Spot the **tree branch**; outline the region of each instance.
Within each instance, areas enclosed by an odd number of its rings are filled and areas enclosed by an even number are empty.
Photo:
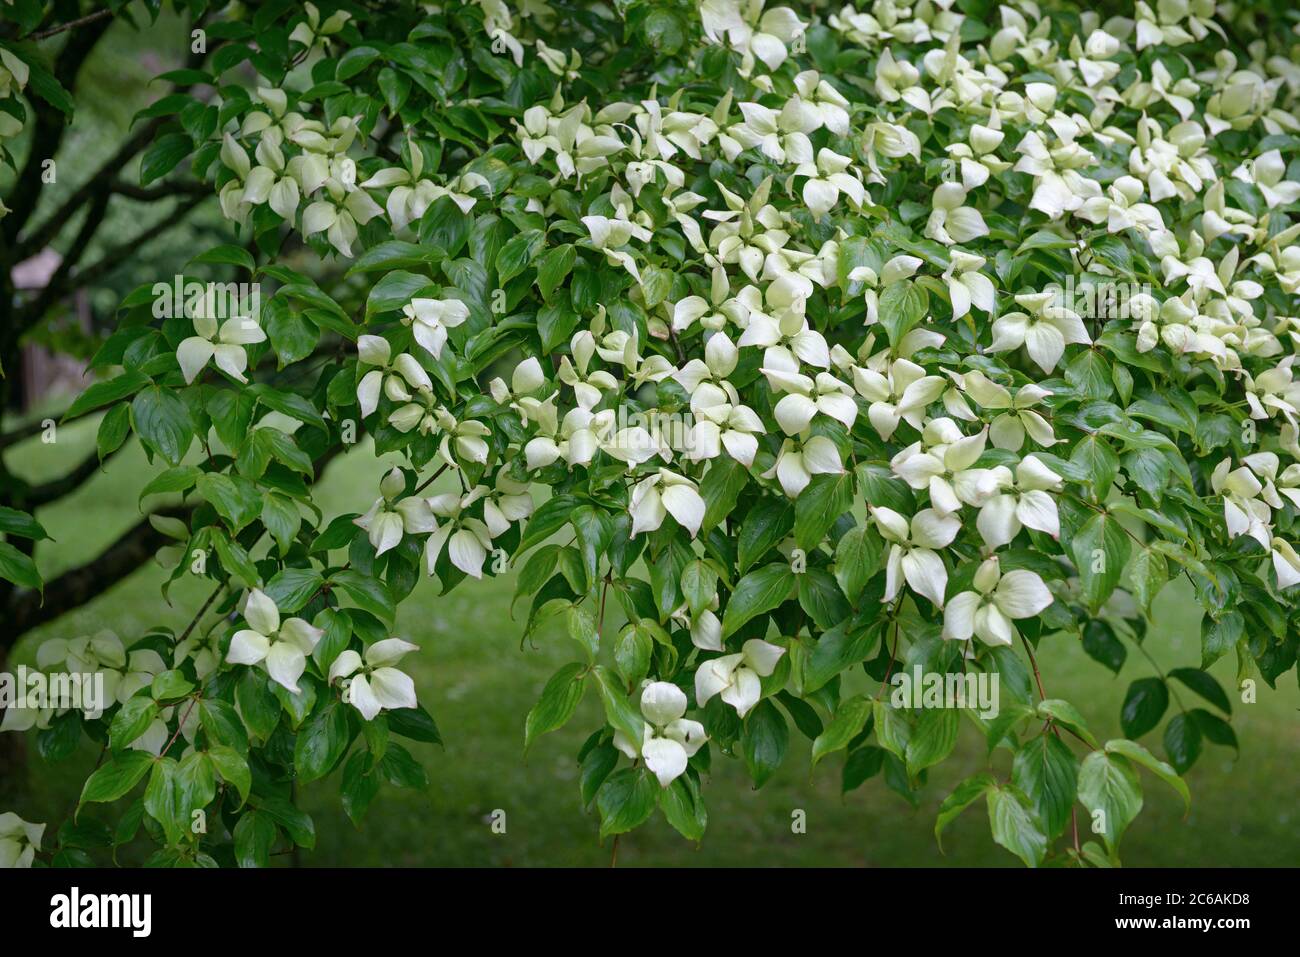
[[[164,121],[163,117],[156,117],[144,124],[123,143],[114,154],[53,213],[38,227],[22,239],[18,246],[16,261],[21,261],[38,252],[50,243],[83,204],[95,193],[112,191],[112,183],[126,162],[150,142]]]
[[[68,124],[61,112],[43,101],[34,104],[36,119],[31,147],[27,159],[10,192],[11,208],[0,226],[8,246],[13,249],[17,236],[35,210],[41,192],[42,162],[56,156]],[[73,34],[59,55],[54,67],[55,78],[68,90],[74,87],[77,73],[112,21],[99,18],[89,29]]]
[[[104,9],[85,16],[51,28],[32,34],[29,39],[36,40],[41,40],[94,22],[112,15],[112,10]]]

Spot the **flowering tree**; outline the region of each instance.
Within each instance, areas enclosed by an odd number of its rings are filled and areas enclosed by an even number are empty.
[[[1229,695],[1204,669],[1231,653],[1241,680],[1274,682],[1295,665],[1296,520],[1300,497],[1294,298],[1300,283],[1294,38],[1247,6],[1176,0],[1106,12],[972,1],[764,7],[762,1],[563,3],[481,1],[428,14],[423,5],[277,4],[208,11],[211,68],[170,74],[180,91],[150,109],[167,118],[143,163],[154,179],[185,162],[248,241],[199,254],[271,289],[252,309],[199,294],[165,315],[152,285],[131,294],[69,419],[101,410],[100,453],[136,434],[161,470],[141,493],[182,493],[187,507],[162,528],[174,540],[172,581],[198,573],[214,588],[184,632],[53,641],[39,649],[41,667],[111,674],[106,708],[17,717],[69,751],[83,733],[105,746],[80,805],[122,802],[114,845],[148,833],[160,864],[265,863],[273,849],[315,841],[296,790],[339,769],[343,807],[359,821],[382,782],[421,787],[426,774],[398,739],[439,739],[400,660],[417,646],[394,632],[396,608],[425,575],[445,591],[514,568],[528,630],[561,617],[576,649],[526,717],[524,744],[569,722],[584,694],[598,695],[606,717],[579,752],[581,793],[607,837],[635,829],[658,811],[689,840],[701,840],[707,821],[704,779],[715,755],[741,757],[758,787],[783,763],[792,725],[811,740],[813,763],[843,751],[845,791],[877,774],[909,800],[953,749],[964,717],[986,741],[991,761],[943,801],[934,831],[983,800],[994,840],[1026,863],[1113,864],[1152,775],[1190,800],[1181,775],[1209,742],[1234,745]],[[1034,654],[1042,636],[1064,631],[1113,671],[1142,639],[1155,595],[1184,575],[1204,611],[1200,664],[1135,681],[1109,741],[1043,685]],[[323,515],[311,495],[319,464],[364,435],[406,464],[375,474],[377,498],[365,514]],[[998,709],[897,700],[895,676],[921,673],[998,679]],[[0,861],[31,862],[40,829],[0,817]],[[1161,759],[1137,740],[1159,724],[1176,683],[1206,700],[1168,722]],[[304,249],[347,270],[327,286],[287,263]],[[74,841],[53,849],[61,863],[95,858]],[[300,368],[292,387],[265,377],[265,365]]]

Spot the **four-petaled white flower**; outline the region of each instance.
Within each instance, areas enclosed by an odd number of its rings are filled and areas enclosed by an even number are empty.
[[[182,340],[177,349],[176,357],[187,384],[192,383],[209,361],[214,360],[217,367],[241,383],[248,382],[244,374],[248,364],[248,358],[245,346],[266,340],[266,334],[253,316],[233,316],[219,323],[215,308],[209,308],[214,301],[210,297],[192,318],[195,335]]]
[[[417,707],[417,700],[413,681],[410,676],[392,666],[408,653],[418,650],[418,646],[397,637],[377,641],[364,650],[364,655],[350,649],[345,650],[336,658],[329,671],[329,683],[340,681],[346,703],[351,703],[367,721],[371,721],[382,711]]]
[[[733,706],[742,719],[758,702],[762,695],[761,679],[772,675],[785,649],[755,637],[745,642],[740,652],[702,662],[695,674],[696,704],[702,708],[714,695],[720,695],[723,701]]]
[[[676,685],[661,681],[646,683],[641,695],[640,706],[645,722],[640,747],[620,730],[615,730],[614,745],[631,759],[642,758],[649,770],[656,775],[661,787],[666,788],[686,770],[689,758],[695,754],[707,739],[702,723],[684,718],[688,703],[685,693]]]
[[[998,559],[994,556],[984,561],[977,570],[972,581],[974,590],[960,593],[952,598],[945,608],[943,637],[967,642],[973,635],[988,645],[1010,645],[1016,633],[1011,621],[1036,616],[1053,603],[1053,597],[1039,575],[1033,571],[1018,569],[1002,574]]]
[[[961,522],[954,514],[942,515],[933,509],[924,509],[916,513],[911,520],[890,508],[870,506],[869,510],[883,538],[890,543],[886,569],[886,585],[882,602],[892,602],[901,590],[904,580],[912,590],[926,597],[939,608],[943,608],[948,578],[947,570],[937,550],[945,548],[953,541],[961,527]]]
[[[249,592],[243,612],[248,627],[235,632],[225,661],[235,664],[252,665],[263,664],[273,680],[294,694],[299,693],[298,681],[306,669],[306,656],[313,652],[324,631],[313,626],[301,618],[292,617],[282,622],[275,600],[256,587]]]

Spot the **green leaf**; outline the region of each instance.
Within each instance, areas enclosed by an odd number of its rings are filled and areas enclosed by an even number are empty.
[[[255,795],[249,800],[255,807],[269,815],[289,836],[292,841],[299,846],[309,850],[315,847],[316,838],[313,820],[308,814],[295,806],[284,798]]]
[[[396,609],[392,595],[382,581],[353,569],[348,569],[335,573],[330,579],[332,583],[340,587],[357,606],[377,617],[391,628],[394,624]]]
[[[772,563],[749,573],[740,580],[727,604],[723,619],[723,639],[733,634],[746,623],[757,616],[777,608],[789,597],[795,584],[795,575],[789,566],[783,563]]]
[[[341,704],[332,701],[306,723],[297,736],[294,757],[294,766],[299,780],[305,783],[324,777],[341,759],[351,741],[347,712]]]
[[[1126,660],[1127,652],[1122,642],[1118,639],[1110,625],[1102,619],[1091,619],[1084,626],[1082,636],[1082,648],[1092,658],[1118,674]]]
[[[153,678],[151,685],[151,693],[154,699],[160,703],[176,701],[189,695],[194,689],[194,684],[186,678],[182,672],[177,670],[169,670],[160,673]]]
[[[902,280],[886,286],[879,298],[879,310],[880,322],[884,326],[890,345],[896,347],[906,334],[923,319],[928,309],[928,294],[922,286],[909,280]]]
[[[942,802],[937,813],[934,829],[934,835],[942,853],[941,836],[946,827],[967,808],[992,788],[996,787],[996,781],[990,773],[982,773],[963,780]]]
[[[592,671],[596,676],[604,707],[607,721],[612,728],[622,732],[639,750],[644,732],[644,720],[638,707],[631,702],[613,675],[602,666],[596,666]]]
[[[1107,753],[1122,755],[1154,773],[1178,792],[1184,802],[1185,813],[1190,811],[1191,801],[1190,792],[1186,784],[1172,766],[1158,759],[1145,748],[1133,741],[1124,739],[1113,739],[1106,742],[1105,749]],[[1181,714],[1174,720],[1183,718]]]
[[[698,615],[709,608],[717,593],[718,576],[715,570],[702,560],[696,560],[687,565],[682,574],[681,583],[682,592],[687,602],[690,613],[694,616]]]
[[[90,775],[83,788],[79,804],[112,802],[126,795],[144,776],[154,763],[153,755],[139,751],[128,751],[119,755],[114,755]]]
[[[270,853],[277,835],[276,825],[270,814],[253,810],[242,815],[235,827],[233,834],[236,860],[240,868],[253,868],[268,867],[270,863]]]
[[[194,149],[194,145],[189,136],[182,133],[170,133],[158,137],[145,152],[141,160],[139,185],[143,187],[167,175],[187,157]]]
[[[819,629],[827,630],[848,618],[852,610],[830,572],[821,567],[810,567],[797,577],[799,603]]]
[[[243,247],[232,244],[222,244],[211,248],[190,260],[190,264],[206,264],[233,265],[244,269],[251,273],[256,272],[256,263],[252,255]]]
[[[441,745],[443,743],[435,721],[422,706],[416,708],[398,709],[386,712],[391,732],[416,741]]]
[[[844,535],[837,544],[835,554],[834,575],[843,593],[850,603],[856,606],[858,599],[867,583],[879,569],[884,553],[879,537],[863,526],[858,526]]]
[[[825,755],[844,749],[860,733],[872,711],[872,702],[864,696],[857,696],[841,702],[831,721],[813,743],[811,762],[813,768]]]
[[[267,678],[259,672],[249,668],[240,679],[235,692],[238,711],[251,737],[264,741],[268,740],[279,722],[281,709],[278,701],[268,687]]]
[[[947,758],[955,746],[959,723],[959,711],[953,708],[922,708],[906,744],[905,763],[909,776],[915,776],[919,771],[932,766]]]
[[[0,578],[29,589],[42,589],[42,580],[32,559],[8,542],[0,541]]]
[[[141,389],[150,384],[150,380],[136,370],[129,369],[112,379],[94,383],[78,396],[62,417],[62,422],[67,422],[96,409],[120,401],[133,395]]]
[[[1076,798],[1079,763],[1070,749],[1054,734],[1042,733],[1022,746],[1014,758],[1011,781],[1029,800],[1043,831],[1050,841],[1060,835],[1069,819],[1070,811]]]
[[[1185,713],[1179,713],[1173,717],[1165,728],[1163,739],[1165,750],[1173,766],[1177,773],[1186,773],[1200,756],[1203,746],[1200,725]]]
[[[1133,595],[1143,610],[1149,612],[1153,602],[1160,591],[1169,580],[1167,561],[1163,554],[1150,548],[1142,548],[1134,558],[1130,570],[1130,574],[1133,585]]]
[[[225,782],[235,788],[240,796],[241,804],[247,801],[252,785],[251,771],[247,759],[233,748],[222,745],[214,745],[207,752],[217,772]]]
[[[808,553],[821,544],[827,532],[837,519],[852,507],[854,488],[854,477],[852,471],[839,474],[815,475],[796,500],[794,529],[797,546]]]
[[[616,772],[604,781],[596,795],[596,803],[601,819],[600,834],[601,838],[630,831],[646,821],[654,811],[658,801],[660,787],[655,777],[643,768],[632,769],[626,768]]]
[[[865,659],[880,633],[876,627],[849,631],[845,622],[823,633],[818,639],[804,667],[802,694],[808,695],[822,688],[833,678],[849,667]]]
[[[1038,703],[1037,710],[1038,714],[1045,718],[1049,718],[1078,735],[1091,747],[1095,749],[1098,745],[1088,728],[1085,720],[1080,712],[1070,703],[1062,699],[1046,699]]]
[[[1208,614],[1202,619],[1201,628],[1202,658],[1201,669],[1206,669],[1229,651],[1235,647],[1244,634],[1245,620],[1241,613],[1235,610],[1229,610],[1217,619]]]
[[[573,269],[576,259],[577,249],[571,243],[547,251],[537,263],[537,284],[544,300],[550,300],[554,292]]]
[[[1231,714],[1232,709],[1229,697],[1214,677],[1204,671],[1192,668],[1178,668],[1170,671],[1167,677],[1175,679],[1227,714]]]
[[[125,441],[130,431],[130,407],[123,403],[111,407],[101,420],[97,433],[96,445],[99,458],[101,462],[109,455],[119,449]]]
[[[1156,727],[1168,707],[1169,699],[1168,689],[1163,679],[1152,677],[1136,680],[1130,685],[1121,709],[1121,723],[1125,736],[1134,740]]]
[[[538,702],[528,713],[525,724],[525,752],[537,736],[561,728],[572,716],[581,700],[585,686],[586,666],[581,663],[571,663],[558,670],[547,683]]]
[[[412,299],[431,285],[429,278],[422,275],[401,270],[395,270],[385,274],[372,288],[367,298],[365,315],[367,320],[377,313],[399,310],[409,303]]]
[[[158,713],[158,704],[148,695],[138,695],[124,703],[113,718],[110,729],[110,742],[114,752],[122,751],[144,734]]]
[[[841,793],[845,794],[855,789],[882,770],[886,753],[884,749],[871,745],[852,750],[846,759],[841,776]]]
[[[1078,785],[1079,800],[1092,816],[1092,829],[1103,836],[1107,846],[1113,855],[1117,849],[1124,832],[1140,811],[1143,804],[1141,785],[1134,768],[1125,757],[1103,751],[1093,751],[1084,760],[1079,774]]]
[[[744,573],[755,562],[786,537],[794,525],[794,510],[785,498],[763,498],[751,509],[741,525],[738,541],[738,564],[740,572]]]
[[[175,392],[152,387],[140,391],[135,397],[131,405],[131,417],[134,429],[146,447],[174,466],[178,465],[190,446],[193,436],[193,424],[189,408]]]
[[[698,842],[702,840],[707,826],[707,815],[698,784],[686,774],[672,781],[668,788],[661,790],[659,800],[665,819],[686,839]]]
[[[1070,544],[1082,587],[1082,596],[1090,611],[1095,615],[1110,596],[1117,585],[1131,549],[1130,540],[1117,519],[1105,513],[1097,513],[1076,534]]]
[[[744,759],[755,788],[760,788],[781,765],[787,749],[789,737],[788,725],[785,717],[770,700],[761,700],[745,717],[742,735]]]
[[[1016,855],[1029,867],[1036,867],[1042,862],[1048,843],[1047,837],[1042,833],[1026,800],[1015,788],[1000,788],[995,786],[987,790],[987,804],[991,831],[994,841]]]

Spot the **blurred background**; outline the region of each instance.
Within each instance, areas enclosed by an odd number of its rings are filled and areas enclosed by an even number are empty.
[[[166,91],[151,77],[184,64],[189,25],[166,16],[140,32],[123,23],[108,24],[75,73],[76,117],[56,153],[58,179],[42,188],[31,223],[53,222],[47,239],[20,261],[5,253],[7,307],[25,308],[42,299],[42,318],[22,338],[20,363],[8,363],[2,469],[5,481],[40,490],[75,476],[36,512],[55,542],[42,544],[36,558],[46,581],[84,564],[142,521],[138,492],[155,472],[133,440],[100,469],[94,459],[95,417],[59,429],[56,443],[42,442],[38,423],[59,413],[85,383],[80,372],[121,297],[141,283],[171,279],[195,253],[229,237],[212,200],[187,206],[190,184],[176,183],[174,195],[139,197],[117,192],[83,249],[77,242],[84,218],[56,219],[68,196],[116,158],[136,112]],[[414,675],[421,701],[438,722],[446,746],[409,745],[431,777],[427,793],[383,788],[359,830],[340,809],[337,774],[308,788],[304,804],[316,820],[318,843],[302,863],[314,865],[603,865],[612,849],[599,844],[597,819],[580,808],[575,753],[602,717],[591,693],[565,729],[542,737],[523,758],[523,721],[553,671],[576,656],[559,626],[544,627],[522,648],[523,619],[511,617],[512,574],[438,596],[427,581],[401,606],[398,634],[422,647],[402,665]],[[1013,856],[992,843],[982,808],[971,809],[946,830],[942,854],[933,835],[935,810],[957,781],[985,767],[983,735],[967,723],[953,757],[934,770],[915,808],[876,777],[842,796],[840,758],[831,758],[809,775],[809,743],[796,733],[784,766],[760,791],[753,791],[741,763],[716,755],[705,795],[709,816],[708,836],[696,848],[658,818],[619,843],[619,865],[832,866],[1020,866]],[[1300,861],[1300,691],[1292,671],[1274,692],[1261,684],[1257,704],[1234,703],[1233,723],[1242,752],[1210,744],[1187,776],[1194,802],[1187,818],[1174,792],[1144,772],[1145,809],[1122,843],[1127,866],[1294,865]],[[148,561],[90,602],[26,633],[11,651],[7,667],[32,663],[40,641],[111,629],[129,643],[154,624],[182,628],[208,594],[202,583],[181,581],[164,602],[161,569]],[[1119,736],[1119,706],[1130,681],[1152,673],[1150,662],[1133,653],[1117,677],[1086,656],[1072,638],[1046,637],[1038,654],[1048,692],[1078,704],[1100,739]],[[48,765],[31,745],[23,760],[0,765],[0,808],[55,825],[69,813],[98,752],[85,742],[71,761]],[[1145,647],[1162,671],[1198,663],[1200,607],[1182,586],[1170,586],[1160,598]],[[364,443],[329,464],[317,500],[328,516],[367,509],[385,467]],[[128,253],[54,295],[44,292],[69,254],[90,265],[126,244]],[[1226,688],[1235,684],[1229,655],[1213,671]],[[132,152],[116,174],[133,183],[140,158]],[[806,812],[806,834],[792,833],[792,813]],[[10,195],[16,177],[0,171],[0,195]],[[1163,724],[1143,740],[1158,755]],[[493,833],[491,816],[505,811],[506,833]],[[1005,777],[1010,763],[999,753],[994,768]],[[1200,706],[1180,688],[1187,707]]]

